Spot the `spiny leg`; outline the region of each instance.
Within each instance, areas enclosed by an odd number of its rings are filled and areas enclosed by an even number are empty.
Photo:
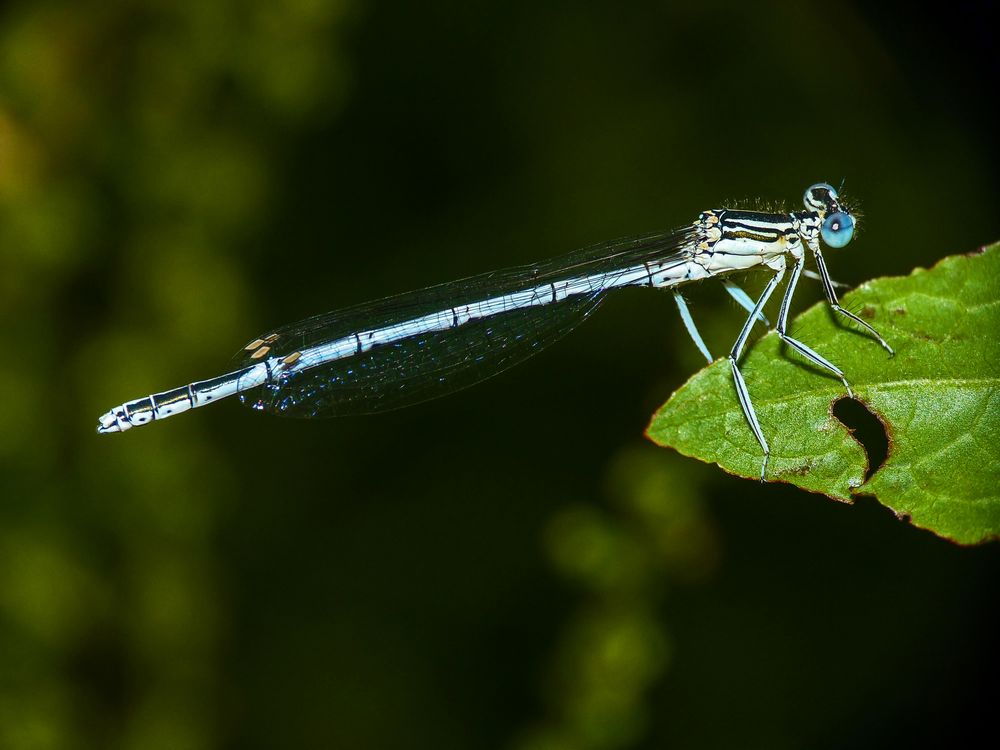
[[[833,373],[842,381],[849,395],[853,398],[853,392],[844,374],[838,367],[803,343],[787,335],[785,331],[792,298],[794,294],[798,279],[804,264],[804,257],[799,257],[795,263],[781,303],[776,331],[780,338],[807,359],[817,365]]]
[[[770,451],[752,404],[747,386],[738,366],[743,349],[757,317],[783,276],[785,271],[784,264],[777,270],[766,286],[746,321],[729,355],[739,402],[745,416],[764,453],[764,457],[761,472],[761,482],[765,480]]]
[[[755,303],[743,289],[728,279],[721,279],[721,283],[733,299],[744,309],[748,312],[753,312]],[[770,326],[769,320],[764,316],[762,312],[758,312],[757,318],[766,326]]]
[[[710,365],[714,361],[709,351],[696,327],[683,296],[676,289],[673,294],[680,316],[690,336],[699,350],[706,359]]]
[[[834,287],[833,281],[831,280],[818,244],[811,247],[813,252],[821,278],[829,303],[834,310],[857,323],[871,333],[890,354],[894,356],[894,351],[872,326],[854,314],[840,306]]]
[[[695,324],[686,303],[680,292],[675,290],[673,294],[681,318],[690,336],[699,350],[710,364],[714,361]],[[722,284],[735,301],[748,312],[753,313],[755,308],[755,303],[744,290],[729,280],[723,279]],[[756,319],[769,326],[769,322],[762,312],[756,311]]]
[[[822,281],[822,276],[816,272],[806,269],[802,270],[802,276],[818,281]],[[830,280],[831,285],[836,288],[849,289],[851,285],[831,279]]]

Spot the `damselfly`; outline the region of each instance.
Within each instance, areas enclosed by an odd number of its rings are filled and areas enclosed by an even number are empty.
[[[786,332],[790,303],[801,274],[820,279],[832,309],[866,329],[891,355],[894,351],[870,325],[840,306],[821,251],[820,239],[831,248],[843,248],[854,237],[855,217],[832,186],[820,182],[804,193],[805,211],[781,213],[727,209],[705,210],[693,224],[673,231],[613,241],[539,263],[489,273],[332,312],[274,330],[250,342],[237,357],[234,370],[226,374],[116,406],[100,418],[98,433],[119,432],[235,395],[256,410],[307,418],[379,412],[404,407],[465,388],[520,362],[561,337],[589,316],[612,289],[640,286],[671,289],[685,327],[706,360],[713,360],[677,288],[696,281],[720,276],[726,290],[750,313],[728,355],[740,406],[764,454],[761,479],[765,477],[770,451],[738,365],[754,323],[765,319],[762,310],[790,266],[790,275],[777,317],[775,331],[795,352],[839,378],[852,396],[845,374],[834,364]],[[725,276],[759,267],[772,275],[756,302]],[[808,246],[819,274],[803,270]]]

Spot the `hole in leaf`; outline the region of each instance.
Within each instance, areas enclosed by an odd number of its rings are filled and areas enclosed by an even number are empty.
[[[868,468],[864,478],[866,482],[883,464],[888,456],[889,442],[884,425],[863,403],[855,399],[845,397],[837,400],[833,406],[832,414],[845,425],[864,448],[868,459]]]

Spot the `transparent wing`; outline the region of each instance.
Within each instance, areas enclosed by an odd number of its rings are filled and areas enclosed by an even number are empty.
[[[487,318],[471,321],[456,330],[440,331],[408,338],[314,368],[294,373],[241,395],[242,400],[254,408],[288,416],[315,417],[370,413],[400,408],[450,393],[477,383],[522,361],[567,333],[586,318],[600,303],[601,295],[567,299],[554,309],[522,308],[505,315],[503,321]]]
[[[605,292],[573,295],[555,303],[514,309],[443,330],[421,333],[309,369],[275,375],[272,382],[240,394],[241,401],[253,408],[283,415],[309,418],[370,413],[400,408],[441,396],[475,384],[527,359],[580,324],[600,305]],[[574,278],[615,271],[646,262],[682,261],[679,251],[691,238],[690,229],[686,229],[605,243],[539,263],[496,271],[335,311],[274,330],[259,338],[269,340],[269,357],[281,357],[351,335],[409,321],[428,314],[502,295]],[[239,368],[258,363],[249,351],[241,351],[234,360]]]

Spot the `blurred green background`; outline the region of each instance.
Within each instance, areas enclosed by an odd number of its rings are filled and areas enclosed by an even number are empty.
[[[986,681],[996,679],[998,546],[962,549],[898,521],[871,500],[847,507],[785,486],[747,482],[649,445],[641,435],[653,410],[701,365],[666,294],[635,292],[616,296],[585,327],[522,367],[455,396],[384,416],[310,422],[271,419],[227,403],[121,436],[95,436],[96,417],[114,403],[223,372],[231,353],[262,330],[318,312],[631,234],[677,226],[730,198],[763,197],[796,206],[809,183],[842,180],[865,209],[864,233],[828,263],[843,282],[901,273],[1000,238],[996,129],[982,102],[998,79],[986,3],[954,2],[932,19],[903,3],[405,2],[398,0],[111,0],[68,3],[22,0],[0,9],[0,323],[6,354],[0,362],[0,748],[496,748],[532,750],[941,746],[996,723]],[[701,329],[717,354],[737,333],[741,315],[714,284],[690,293]],[[809,282],[798,293],[800,309],[822,296]]]

